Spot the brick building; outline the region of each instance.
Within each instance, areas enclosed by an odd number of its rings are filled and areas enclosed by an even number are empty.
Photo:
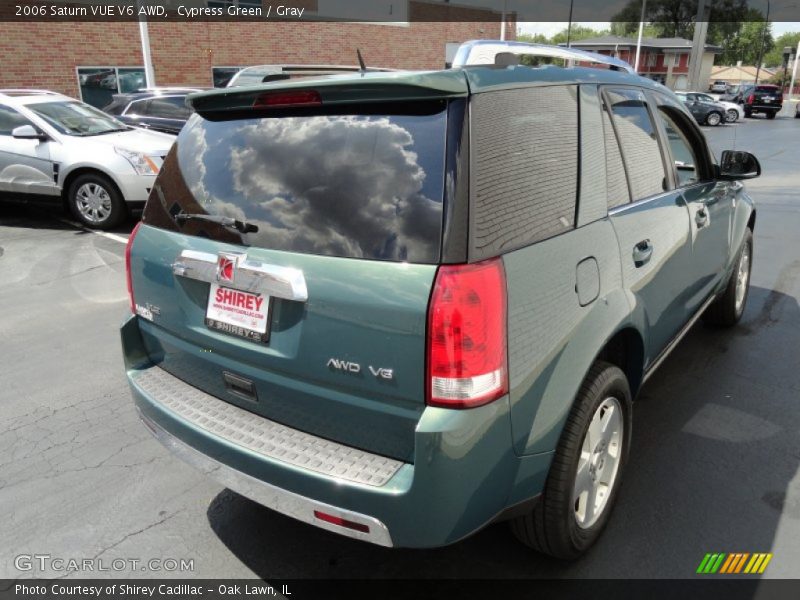
[[[688,84],[689,60],[693,41],[681,38],[642,38],[638,73],[677,90],[685,90]],[[614,56],[633,65],[635,61],[637,39],[609,35],[572,42],[572,47]],[[704,82],[708,81],[716,54],[723,52],[720,47],[706,44],[703,54],[700,81]]]
[[[404,6],[404,21],[396,22],[292,21],[207,21],[169,20],[149,22],[149,37],[156,84],[162,86],[188,85],[199,86],[223,85],[239,68],[255,64],[357,64],[356,48],[360,49],[368,65],[396,68],[421,69],[444,68],[447,57],[460,42],[477,38],[499,39],[501,30],[501,13],[433,0],[409,0]],[[144,70],[138,22],[84,21],[56,22],[31,18],[24,22],[5,21],[1,23],[0,52],[4,59],[0,75],[0,88],[20,87],[45,88],[81,98],[98,106],[106,105],[113,93],[144,87]],[[255,4],[262,0],[209,0],[202,5]],[[513,13],[506,15],[506,38],[512,38],[516,28]],[[304,0],[312,17],[318,0]]]

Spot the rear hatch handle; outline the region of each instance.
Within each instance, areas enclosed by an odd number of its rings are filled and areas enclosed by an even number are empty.
[[[278,298],[301,302],[307,301],[308,295],[305,279],[302,271],[295,268],[269,264],[247,258],[246,253],[223,252],[218,255],[205,252],[186,249],[182,251],[177,259],[172,265],[174,275],[214,284],[218,284],[253,293],[259,293]],[[220,269],[223,264],[233,262],[232,277],[220,277]]]

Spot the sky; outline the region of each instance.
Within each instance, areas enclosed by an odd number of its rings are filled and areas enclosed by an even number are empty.
[[[561,31],[567,27],[568,22],[519,22],[518,27],[523,33],[532,34],[541,33],[550,36]],[[800,22],[771,22],[773,36],[777,37],[786,32],[793,31],[800,31]],[[610,22],[575,22],[575,24],[600,30],[610,28]]]

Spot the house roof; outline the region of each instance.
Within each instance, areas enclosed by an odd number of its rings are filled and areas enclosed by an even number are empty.
[[[711,70],[711,79],[739,81],[755,80],[757,66],[743,65],[741,66],[713,66]],[[760,74],[763,78],[764,75],[771,76],[775,74],[775,69],[763,67],[760,70]]]
[[[612,35],[606,35],[593,38],[579,40],[571,43],[571,46],[581,48],[592,49],[598,47],[613,47],[624,46],[635,47],[638,39]],[[687,50],[691,50],[692,46],[692,41],[684,38],[642,38],[642,47],[653,48],[667,51],[671,50],[676,51]],[[705,50],[716,53],[721,53],[723,48],[710,44],[705,44]]]

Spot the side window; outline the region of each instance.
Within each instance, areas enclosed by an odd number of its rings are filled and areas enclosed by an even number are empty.
[[[125,112],[125,116],[146,116],[148,113],[148,109],[147,105],[149,101],[147,100],[140,100],[132,102]]]
[[[471,114],[472,124],[471,156],[473,180],[472,191],[474,202],[472,235],[476,253],[481,257],[508,251],[554,236],[574,228],[575,224],[578,166],[578,114],[577,87],[564,85],[499,91],[478,94],[473,97]]]
[[[611,111],[614,125],[620,144],[627,172],[632,197],[634,201],[662,193],[668,189],[666,174],[655,126],[651,118],[644,95],[641,91],[633,89],[606,89],[607,108]]]
[[[151,99],[147,111],[149,115],[153,117],[175,119],[188,119],[191,115],[191,110],[185,106],[185,97],[158,97]]]
[[[603,127],[606,162],[606,184],[608,208],[610,209],[630,202],[630,194],[618,141],[614,131],[608,111],[603,110]]]
[[[671,155],[676,171],[678,187],[684,187],[700,181],[702,173],[702,162],[699,154],[693,147],[689,137],[679,124],[679,117],[670,114],[668,109],[659,106],[659,116],[665,129]]]
[[[30,125],[32,123],[15,110],[9,107],[0,104],[0,135],[10,136],[13,130],[18,127],[24,125]]]

